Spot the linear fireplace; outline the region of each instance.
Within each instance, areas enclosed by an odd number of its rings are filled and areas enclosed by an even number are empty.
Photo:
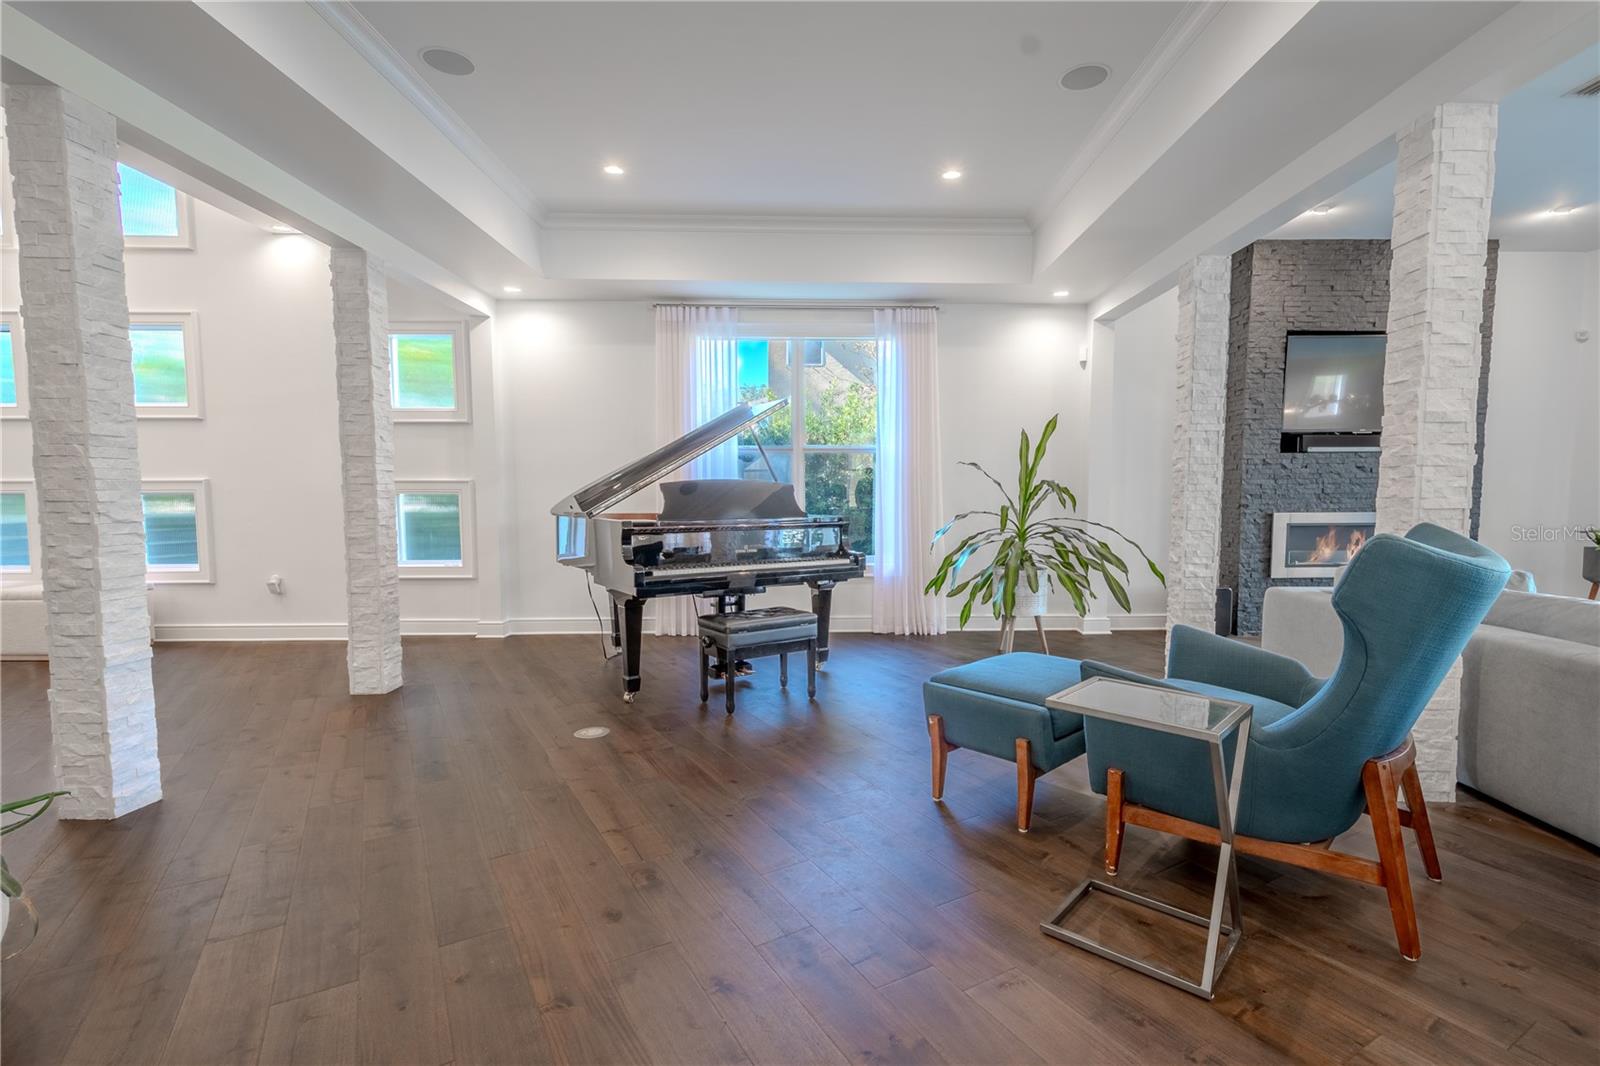
[[[1374,533],[1376,516],[1371,512],[1293,512],[1274,514],[1270,577],[1275,578],[1333,578],[1348,563]]]

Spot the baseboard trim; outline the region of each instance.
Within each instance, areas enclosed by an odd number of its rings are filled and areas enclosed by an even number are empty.
[[[156,642],[208,642],[337,641],[346,640],[346,624],[333,622],[325,623],[242,623],[157,624],[154,629]],[[592,615],[571,617],[528,617],[499,620],[455,619],[402,619],[401,636],[470,636],[491,639],[513,636],[598,634],[601,629]],[[1083,619],[1071,614],[1044,615],[1044,628],[1049,632],[1107,633],[1120,631],[1165,629],[1166,618],[1164,614],[1150,613]],[[837,633],[871,633],[871,615],[834,615],[830,629]],[[986,614],[969,620],[967,631],[990,632],[999,630],[998,621]],[[959,632],[959,615],[947,616],[948,631]],[[652,628],[647,618],[646,633]]]

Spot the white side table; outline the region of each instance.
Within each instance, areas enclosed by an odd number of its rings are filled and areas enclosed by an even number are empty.
[[[1045,700],[1049,707],[1145,729],[1190,738],[1208,746],[1221,845],[1209,916],[1196,914],[1092,877],[1079,884],[1040,928],[1047,934],[1209,1000],[1213,999],[1216,980],[1243,937],[1234,843],[1234,831],[1253,708],[1250,704],[1108,678],[1090,678]],[[1092,892],[1104,893],[1208,929],[1201,979],[1196,982],[1145,961],[1126,956],[1062,925],[1069,913]],[[1224,772],[1224,740],[1232,733],[1238,734],[1230,773]],[[1222,922],[1225,900],[1230,914],[1228,925]]]

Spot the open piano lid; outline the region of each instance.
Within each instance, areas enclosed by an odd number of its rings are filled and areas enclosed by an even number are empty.
[[[556,515],[592,517],[635,493],[651,485],[786,406],[789,399],[784,398],[756,404],[742,403],[673,441],[579,489],[552,507],[551,514]]]

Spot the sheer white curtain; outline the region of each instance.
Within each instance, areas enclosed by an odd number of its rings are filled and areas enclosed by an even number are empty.
[[[933,534],[944,520],[939,413],[937,313],[933,308],[881,308],[873,314],[878,354],[878,449],[874,483],[877,538],[872,611],[873,632],[916,635],[939,634],[947,631],[942,598],[922,592],[936,567],[930,544]]]
[[[657,306],[655,327],[657,375],[657,442],[665,444],[738,404],[737,311],[731,307],[687,306]],[[739,472],[737,441],[729,441],[678,472],[673,478],[738,478]],[[690,596],[656,600],[656,631],[658,635],[693,635],[696,631],[694,600]]]

